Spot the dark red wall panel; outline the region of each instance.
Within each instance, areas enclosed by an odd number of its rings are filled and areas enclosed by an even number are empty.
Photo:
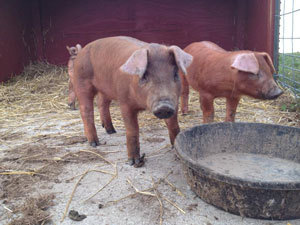
[[[69,57],[65,45],[74,45],[78,43],[84,45],[94,40],[105,37],[123,35],[135,37],[144,41],[178,45],[183,48],[192,42],[206,40],[213,41],[228,50],[237,49],[247,49],[261,51],[266,51],[273,55],[273,47],[275,0],[137,0],[25,0],[0,0],[0,81],[6,80],[13,74],[18,74],[29,61],[46,60],[55,64],[66,64]]]
[[[245,46],[246,48],[258,51],[264,51],[269,53],[273,58],[274,34],[274,24],[275,4],[275,0],[248,0],[247,7],[247,14],[246,31]]]
[[[236,29],[235,20],[237,8],[236,0],[190,0],[186,1],[182,0],[151,0],[153,1],[145,0],[88,0],[82,1],[78,0],[68,1],[53,0],[51,1],[41,1],[41,18],[43,33],[43,38],[45,45],[45,57],[49,62],[59,64],[64,64],[68,58],[68,54],[65,48],[66,45],[72,45],[79,43],[84,45],[93,40],[104,37],[120,35],[125,35],[134,37],[149,42],[155,42],[169,44],[174,44],[184,47],[190,43],[195,41],[208,40],[214,41],[227,49],[231,49],[235,47],[235,43]]]
[[[27,65],[30,59],[34,58],[35,53],[33,47],[32,28],[31,19],[31,1],[13,0],[0,0],[0,81],[4,81],[9,79],[12,75],[21,73],[25,65]]]

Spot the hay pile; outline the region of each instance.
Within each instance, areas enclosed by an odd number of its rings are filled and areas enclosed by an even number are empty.
[[[16,76],[8,82],[4,83],[0,86],[0,110],[1,119],[6,119],[6,122],[14,122],[15,119],[19,120],[23,117],[37,113],[48,113],[54,110],[58,110],[64,108],[67,97],[67,91],[66,86],[68,79],[65,68],[56,66],[46,63],[40,63],[38,64],[32,64],[26,67],[24,71],[20,76]]]

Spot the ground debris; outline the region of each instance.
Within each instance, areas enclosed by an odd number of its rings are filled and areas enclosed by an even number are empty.
[[[78,221],[80,221],[84,220],[87,216],[83,214],[79,214],[78,212],[74,210],[70,210],[68,216],[71,220]]]
[[[187,208],[188,211],[191,211],[197,208],[198,206],[198,204],[196,203],[194,204],[190,204]]]
[[[53,194],[49,194],[45,195],[40,195],[42,196],[28,198],[20,207],[14,207],[13,212],[17,214],[17,218],[13,219],[8,225],[39,225],[47,223],[51,221],[50,219],[51,217],[50,213],[47,211],[49,207],[53,206],[53,202],[54,196]]]

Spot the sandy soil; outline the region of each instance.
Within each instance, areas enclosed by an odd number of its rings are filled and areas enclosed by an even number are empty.
[[[112,135],[106,134],[98,122],[97,128],[99,137],[107,144],[95,148],[89,147],[83,136],[83,128],[78,111],[66,111],[79,117],[75,119],[61,122],[55,113],[50,114],[46,117],[33,116],[30,121],[35,120],[27,125],[23,125],[13,131],[0,146],[1,169],[8,169],[22,171],[33,171],[40,167],[36,175],[19,175],[1,176],[1,197],[0,218],[1,224],[5,224],[17,218],[25,220],[23,211],[18,209],[29,197],[54,196],[53,201],[49,201],[44,211],[48,212],[43,219],[50,217],[49,224],[160,224],[160,204],[156,196],[151,196],[143,194],[138,194],[116,202],[111,202],[135,193],[135,189],[129,184],[128,179],[138,190],[145,190],[153,187],[153,180],[157,183],[161,179],[156,188],[160,195],[163,208],[162,224],[169,224],[242,225],[251,224],[256,225],[287,224],[287,221],[267,221],[244,218],[225,212],[205,203],[194,194],[187,185],[179,160],[175,155],[175,151],[170,147],[166,129],[155,124],[151,127],[141,127],[141,151],[146,154],[146,163],[144,167],[136,169],[126,164],[125,129],[121,126],[116,126],[117,133]],[[80,222],[74,221],[67,217],[61,222],[68,200],[77,181],[87,170],[91,171],[80,181],[70,205],[69,210],[73,209],[87,217]],[[114,180],[91,199],[85,201],[107,183],[113,176],[115,169],[112,164],[115,164],[118,172]],[[87,151],[99,153],[111,163],[106,162],[96,155]],[[183,212],[161,197],[166,198],[176,204]],[[289,221],[293,225],[300,224],[300,220]],[[110,171],[111,175],[100,172],[99,170]],[[1,134],[5,133],[6,129],[1,129]],[[74,136],[74,129],[79,133]],[[174,187],[167,183],[168,180]],[[168,175],[167,179],[162,178]]]

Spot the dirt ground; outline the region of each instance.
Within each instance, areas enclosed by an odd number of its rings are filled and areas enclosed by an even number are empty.
[[[169,143],[167,131],[163,122],[155,118],[150,113],[144,112],[139,115],[141,152],[146,154],[146,165],[141,168],[133,168],[126,163],[127,159],[125,136],[125,131],[117,103],[113,103],[111,109],[114,126],[118,130],[116,134],[108,135],[100,125],[99,115],[96,109],[95,117],[98,135],[106,144],[93,148],[88,145],[83,134],[83,126],[78,110],[73,111],[67,108],[67,76],[64,69],[57,71],[57,67],[50,83],[43,80],[48,74],[42,73],[41,77],[34,77],[45,87],[35,89],[32,96],[25,95],[10,96],[11,91],[24,88],[23,92],[28,91],[28,83],[33,81],[18,80],[0,87],[8,91],[0,93],[0,107],[6,114],[1,113],[0,131],[0,224],[18,225],[23,224],[85,224],[89,225],[98,224],[160,224],[247,225],[300,225],[300,220],[282,221],[272,221],[243,218],[220,210],[204,202],[193,193],[187,184],[179,161]],[[243,98],[238,110],[237,121],[245,121],[281,124],[295,126],[299,126],[299,114],[280,110],[280,100],[269,102],[263,102],[247,98]],[[201,124],[202,118],[197,95],[193,91],[190,101],[190,115],[180,116],[180,125],[182,129]],[[217,100],[216,105],[216,121],[222,121],[225,114],[224,100]]]

